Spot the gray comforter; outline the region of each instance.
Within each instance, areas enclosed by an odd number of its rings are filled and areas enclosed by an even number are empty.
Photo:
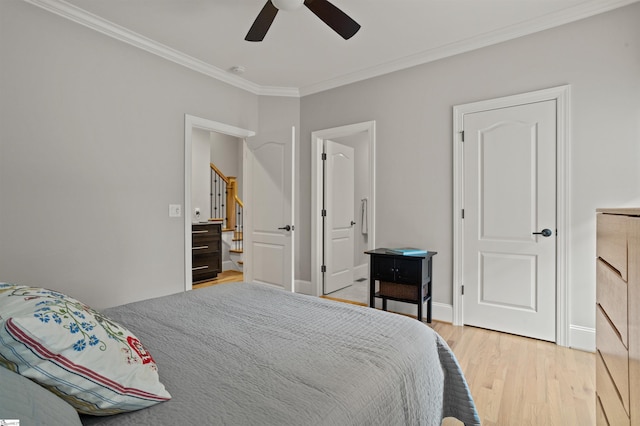
[[[131,329],[149,350],[157,363],[161,380],[173,397],[170,401],[136,412],[107,417],[82,417],[85,425],[327,425],[336,426],[359,425],[440,425],[443,417],[456,417],[468,425],[480,424],[470,393],[456,359],[445,342],[427,326],[413,319],[373,309],[289,293],[256,284],[233,283],[140,302],[108,309],[104,313]]]

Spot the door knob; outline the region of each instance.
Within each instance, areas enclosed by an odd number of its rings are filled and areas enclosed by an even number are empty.
[[[548,237],[552,235],[552,231],[549,229],[545,228],[540,232],[534,232],[531,234],[536,235],[541,235],[544,237]]]
[[[292,226],[288,225],[287,225],[283,227],[280,227],[277,229],[289,231],[293,229]]]
[[[357,223],[354,221],[352,221],[350,222],[351,226],[355,225]]]

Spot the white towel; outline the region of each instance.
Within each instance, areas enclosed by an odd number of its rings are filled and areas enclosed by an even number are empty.
[[[367,198],[363,198],[361,201],[361,232],[364,236],[368,234],[368,230],[367,211],[368,207],[367,206],[368,202]]]

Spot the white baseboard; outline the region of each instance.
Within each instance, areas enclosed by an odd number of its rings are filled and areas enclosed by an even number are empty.
[[[370,264],[367,263],[354,267],[354,277],[355,279],[362,278],[367,278],[368,280],[369,272],[369,265]]]
[[[432,319],[439,321],[450,323],[453,323],[453,307],[452,305],[436,302],[432,302]]]
[[[294,286],[296,294],[297,293],[299,293],[309,295],[313,295],[314,293],[312,288],[312,284],[310,281],[296,280],[295,281]]]
[[[222,264],[222,271],[226,271],[230,270],[242,272],[242,268],[238,268],[237,264],[230,260],[228,261],[223,261]]]
[[[591,352],[595,352],[596,346],[596,335],[594,328],[585,327],[574,325],[570,325],[569,338],[569,347],[576,349]]]
[[[432,304],[432,320],[453,323],[453,316],[452,305],[442,303],[434,302]],[[387,303],[387,310],[404,314],[416,316],[417,314],[417,305],[409,303],[399,302],[389,300]],[[381,308],[382,306],[382,301],[376,297],[376,307]],[[423,321],[426,321],[426,304],[423,308]]]

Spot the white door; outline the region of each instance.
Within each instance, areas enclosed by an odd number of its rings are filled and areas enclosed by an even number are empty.
[[[247,140],[246,160],[251,166],[244,168],[247,170],[244,190],[249,192],[251,203],[247,208],[245,218],[248,237],[244,240],[247,257],[246,281],[272,285],[288,291],[294,291],[294,164],[295,128],[286,131],[261,134]]]
[[[325,144],[326,157],[324,175],[325,201],[324,208],[325,212],[324,239],[325,243],[324,260],[326,268],[324,286],[324,294],[329,294],[352,284],[354,277],[354,163],[355,148],[327,140]]]
[[[463,118],[464,132],[464,194],[463,247],[464,323],[486,328],[555,342],[556,293],[556,101],[546,101],[466,114]]]

